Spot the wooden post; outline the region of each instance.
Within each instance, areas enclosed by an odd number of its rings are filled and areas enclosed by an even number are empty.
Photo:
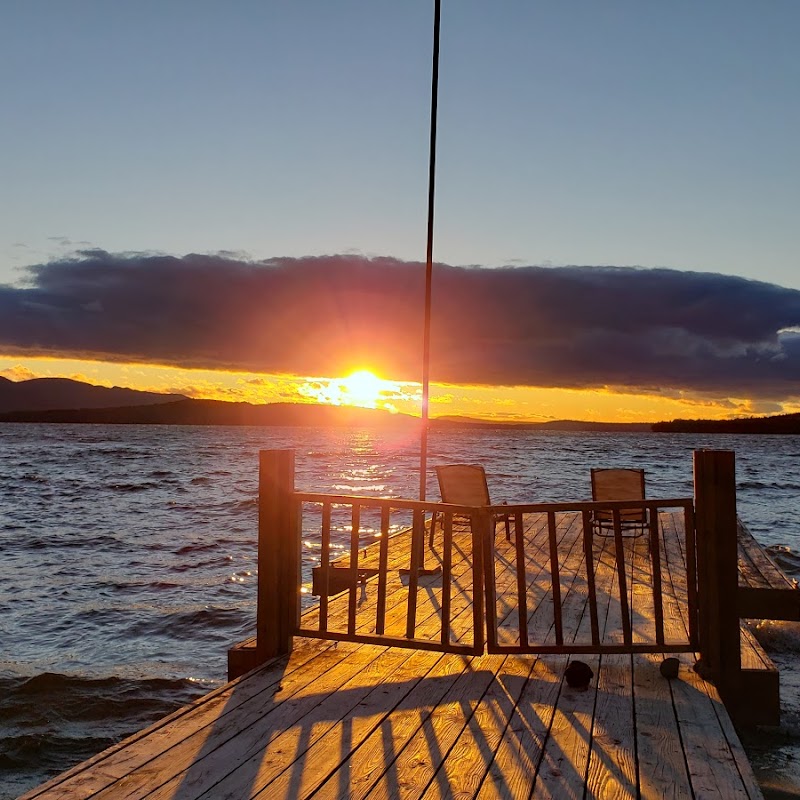
[[[735,715],[741,677],[740,626],[737,607],[738,577],[737,557],[738,553],[735,477],[735,459],[733,451],[700,450],[694,452],[694,486],[698,581],[699,635],[702,675],[711,679],[717,687],[730,712]]]
[[[291,651],[293,630],[299,625],[301,580],[300,576],[301,542],[298,517],[293,499],[294,485],[294,450],[266,450],[259,453],[259,517],[258,542],[257,658],[259,663]]]

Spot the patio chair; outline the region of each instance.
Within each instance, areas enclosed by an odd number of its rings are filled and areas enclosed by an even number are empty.
[[[441,495],[442,502],[458,505],[473,506],[490,506],[491,502],[485,471],[481,465],[454,464],[435,467]],[[510,541],[511,536],[509,514],[500,512],[494,515],[494,525],[501,521],[505,523],[506,539]],[[428,546],[432,547],[437,515],[435,511],[432,516]]]
[[[632,468],[591,468],[592,499],[596,501],[645,500],[645,470]],[[640,536],[646,532],[648,525],[647,509],[639,508],[622,508],[619,513],[622,532],[634,531],[633,536]],[[614,526],[612,510],[600,510],[592,512],[592,529],[602,535],[613,535]]]

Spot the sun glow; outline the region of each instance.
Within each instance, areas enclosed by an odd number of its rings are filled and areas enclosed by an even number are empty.
[[[399,410],[398,405],[405,406],[411,401],[416,401],[416,386],[383,379],[366,369],[360,369],[343,378],[331,378],[309,379],[305,385],[299,387],[299,393],[316,402],[334,405],[358,406],[368,408],[381,408],[395,412]]]
[[[384,382],[368,370],[360,370],[339,381],[339,390],[341,391],[344,404],[375,408],[381,395]]]

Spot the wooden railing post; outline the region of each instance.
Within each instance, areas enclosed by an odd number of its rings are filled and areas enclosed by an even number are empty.
[[[698,582],[699,636],[702,674],[714,682],[729,710],[734,710],[741,674],[740,631],[737,606],[738,576],[737,558],[738,554],[735,476],[735,459],[733,451],[698,450],[694,452],[694,481]]]
[[[257,661],[262,664],[266,659],[291,652],[293,631],[299,626],[301,581],[300,570],[301,536],[293,497],[295,468],[293,450],[266,450],[259,453],[258,589],[257,612]]]

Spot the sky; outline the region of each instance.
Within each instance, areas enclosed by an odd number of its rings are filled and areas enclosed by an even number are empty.
[[[230,400],[359,402],[412,413],[418,408],[425,251],[433,0],[260,2],[32,0],[0,4],[0,86],[5,122],[0,128],[0,374],[13,380],[50,375]],[[443,0],[435,212],[431,413],[539,420],[564,418],[645,421],[800,411],[800,235],[796,221],[800,200],[799,6],[794,0],[646,3]]]

